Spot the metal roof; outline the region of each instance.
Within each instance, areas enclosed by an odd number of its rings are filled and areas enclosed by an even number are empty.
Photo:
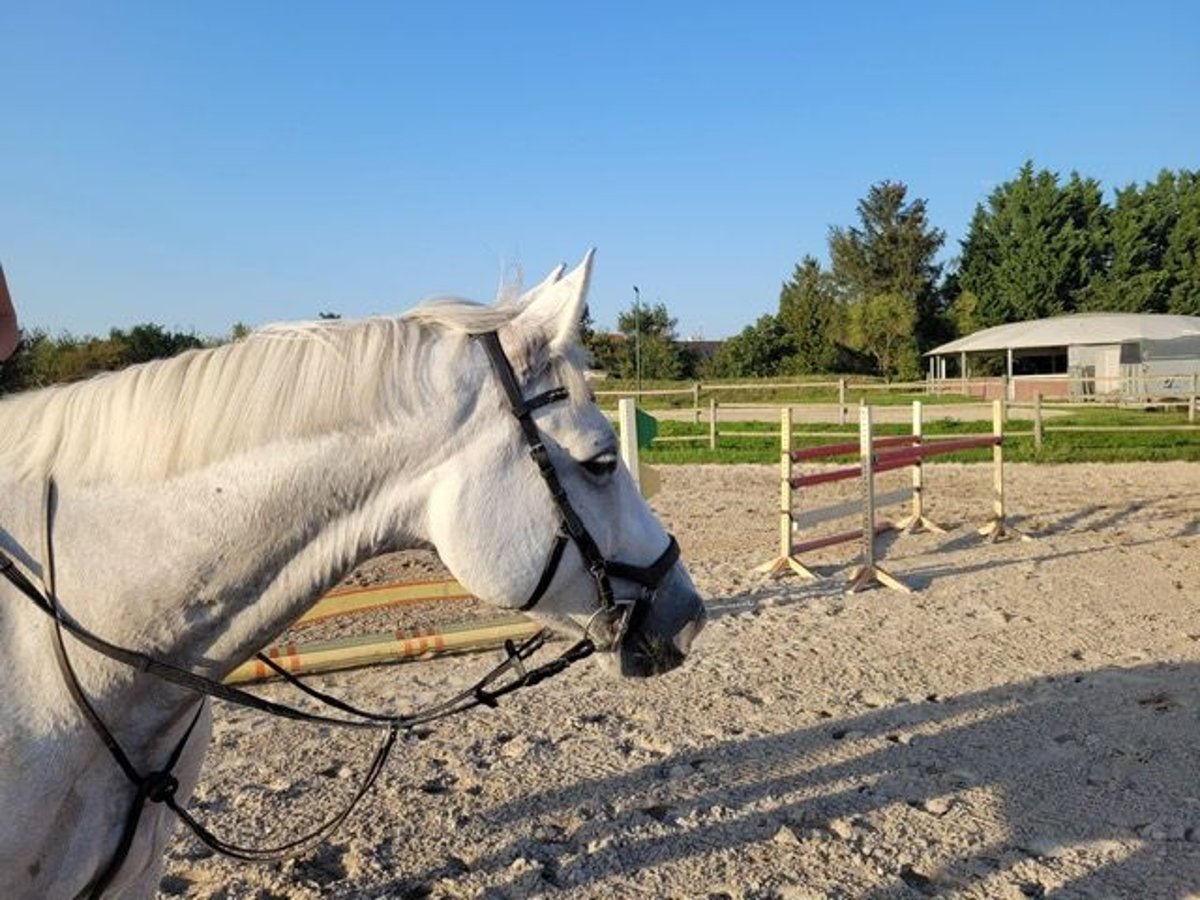
[[[1006,350],[1010,349],[1063,347],[1071,345],[1112,344],[1143,340],[1170,340],[1182,337],[1200,335],[1200,317],[1163,314],[1110,313],[1082,313],[1006,324],[985,329],[927,351],[926,356]]]

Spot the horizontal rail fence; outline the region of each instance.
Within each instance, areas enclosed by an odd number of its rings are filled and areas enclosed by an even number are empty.
[[[859,440],[793,450],[791,408],[781,410],[779,556],[758,567],[758,571],[778,576],[789,571],[814,579],[820,577],[799,557],[812,551],[860,540],[863,560],[851,577],[848,591],[858,591],[875,582],[906,592],[906,586],[883,569],[876,560],[875,537],[892,529],[910,532],[922,529],[945,532],[925,515],[924,459],[939,455],[991,448],[993,467],[993,493],[992,516],[978,531],[993,540],[1006,536],[1003,466],[1004,404],[998,400],[993,403],[993,433],[971,437],[928,439],[924,438],[922,403],[913,402],[911,435],[874,437],[871,406],[860,407]],[[800,513],[795,508],[796,494],[810,487],[851,479],[859,481],[858,494],[851,499]],[[856,515],[861,516],[858,528],[796,541],[798,533],[824,523]],[[884,493],[876,492],[875,475],[910,468],[911,485]],[[858,463],[819,472],[797,473],[797,465],[858,454]],[[910,514],[898,523],[877,520],[876,509],[911,500]]]
[[[888,382],[850,378],[820,381],[772,381],[737,383],[692,382],[681,387],[636,389],[629,387],[609,390],[599,386],[595,393],[602,403],[622,397],[654,398],[678,409],[689,407],[693,423],[701,424],[707,411],[709,448],[714,448],[720,438],[750,436],[748,432],[718,430],[718,409],[778,408],[782,406],[825,408],[834,414],[831,420],[844,427],[850,423],[852,407],[884,392],[931,397],[962,397],[965,402],[1003,399],[1013,408],[1030,409],[1044,399],[1046,408],[1069,410],[1094,407],[1161,409],[1174,408],[1186,410],[1189,423],[1195,426],[1200,409],[1200,372],[1174,374],[1155,373],[1138,381],[1136,389],[1128,386],[1129,379],[1122,380],[1123,389],[1099,393],[1079,389],[1079,378],[1032,376],[955,377],[908,382]],[[660,442],[704,442],[704,435],[656,438]],[[739,394],[748,399],[737,400]]]

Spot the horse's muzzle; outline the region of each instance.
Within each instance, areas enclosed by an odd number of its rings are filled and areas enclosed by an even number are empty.
[[[620,671],[623,676],[644,677],[665,673],[679,666],[684,660],[693,640],[704,626],[706,619],[705,606],[682,566],[676,564],[649,598],[639,600],[632,611],[630,621],[619,651]]]

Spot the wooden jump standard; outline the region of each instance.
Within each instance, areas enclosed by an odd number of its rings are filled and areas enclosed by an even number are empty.
[[[801,553],[861,539],[864,560],[851,577],[849,591],[857,591],[876,581],[898,590],[909,589],[879,566],[875,558],[875,537],[886,530],[899,529],[910,533],[922,529],[945,533],[924,514],[923,460],[934,455],[991,447],[993,452],[993,513],[989,522],[978,530],[994,541],[1006,535],[1003,478],[1003,434],[1004,412],[1001,400],[993,403],[993,434],[983,436],[926,440],[922,434],[922,406],[919,401],[913,403],[913,429],[910,435],[875,438],[872,433],[871,410],[865,406],[860,409],[859,441],[792,450],[792,411],[785,407],[781,412],[781,462],[780,555],[756,570],[776,575],[791,571],[809,578],[820,577],[798,558]],[[793,513],[793,492],[802,488],[854,478],[861,480],[858,498],[798,515]],[[794,528],[842,518],[857,511],[863,520],[859,528],[794,544]],[[793,473],[795,463],[846,455],[857,451],[860,464],[823,472],[799,475]],[[875,494],[874,475],[905,468],[912,468],[912,486],[883,494]],[[912,499],[911,513],[899,523],[876,522],[875,508]]]

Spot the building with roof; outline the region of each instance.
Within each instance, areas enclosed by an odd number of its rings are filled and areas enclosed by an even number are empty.
[[[1122,313],[1084,313],[1006,324],[982,330],[927,351],[930,380],[938,381],[953,377],[967,386],[975,375],[1004,375],[1008,399],[1029,400],[1037,393],[1058,397],[1120,396],[1146,399],[1189,396],[1195,392],[1200,369],[1200,316]],[[980,393],[996,393],[983,388]]]

